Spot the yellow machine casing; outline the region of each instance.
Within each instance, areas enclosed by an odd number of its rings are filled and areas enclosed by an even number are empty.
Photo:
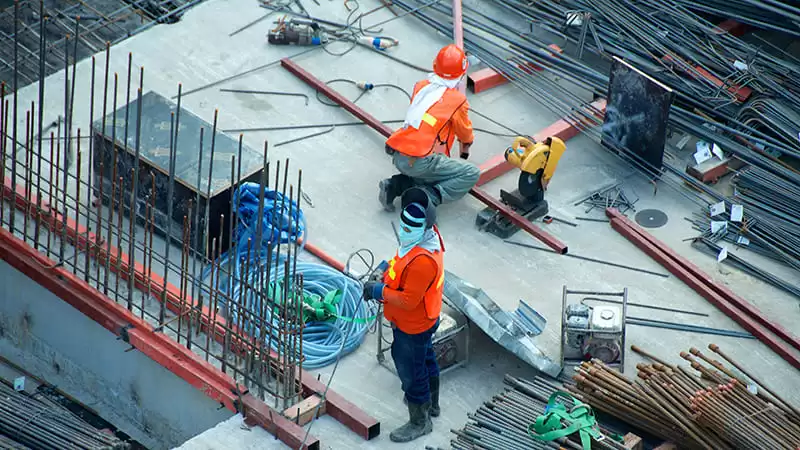
[[[542,184],[546,186],[553,175],[560,159],[566,149],[565,143],[560,139],[556,137],[548,137],[544,142],[534,142],[527,138],[523,137],[517,137],[512,144],[506,151],[505,158],[509,163],[519,168],[524,172],[535,175],[539,170],[543,170],[542,177]]]

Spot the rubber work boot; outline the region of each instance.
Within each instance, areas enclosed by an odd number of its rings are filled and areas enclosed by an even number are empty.
[[[395,210],[394,201],[399,196],[408,189],[414,186],[414,181],[408,176],[401,174],[396,174],[390,178],[379,181],[379,200],[385,211],[392,212]]]
[[[396,197],[395,188],[394,189],[393,178],[385,179],[379,182],[379,194],[378,198],[380,203],[385,211],[389,212],[393,212],[395,210],[394,201]]]
[[[439,377],[430,377],[429,380],[431,402],[430,417],[437,417],[440,415],[439,396],[440,388]]]
[[[430,411],[431,403],[417,404],[408,402],[409,422],[390,433],[390,440],[397,443],[409,442],[432,432],[432,422],[430,416]]]

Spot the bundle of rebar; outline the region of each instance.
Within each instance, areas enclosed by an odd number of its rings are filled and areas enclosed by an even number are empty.
[[[727,255],[723,262],[767,283],[800,299],[800,286],[783,279],[775,275],[770,271],[766,269],[749,262],[732,252],[727,252]],[[717,244],[717,242],[707,237],[700,237],[693,240],[692,245],[696,248],[707,253],[716,258],[723,251],[723,247]]]
[[[700,1],[690,0],[677,0],[682,6],[696,11],[727,18],[760,28],[782,32],[800,38],[800,11],[795,2],[776,0],[767,1],[749,0],[704,0]]]
[[[800,156],[800,141],[786,138],[785,126],[774,129],[761,125],[769,120],[755,121],[739,116],[743,98],[774,95],[769,111],[777,111],[786,123],[786,110],[800,110],[800,62],[778,48],[759,48],[727,33],[674,1],[645,1],[632,4],[618,0],[603,2],[580,0],[525,2],[518,0],[494,0],[473,5],[465,4],[463,14],[465,48],[493,70],[504,75],[523,92],[553,112],[564,117],[596,141],[601,141],[603,112],[587,106],[582,91],[605,97],[610,79],[600,64],[614,56],[622,57],[648,75],[672,87],[678,95],[669,115],[669,129],[717,144],[724,151],[747,164],[761,168],[793,186],[800,186],[800,176],[773,155]],[[659,181],[704,209],[711,203],[724,201],[728,208],[739,203],[686,174],[684,166],[664,161],[663,167],[650,167],[625,149],[611,147],[615,154],[651,178],[654,172],[662,172]],[[762,211],[746,207],[744,220],[753,226],[730,227],[730,231],[742,233],[757,247],[788,266],[800,270],[800,258],[785,236],[791,235],[791,229],[769,224]],[[427,25],[445,34],[452,34],[451,9],[445,4],[435,4],[413,14]],[[555,54],[549,48],[553,38],[578,47],[574,55],[567,52]],[[393,3],[409,12],[424,4],[421,0],[397,0]],[[529,28],[539,32],[522,34],[517,30]],[[565,86],[562,80],[574,86]],[[541,73],[529,69],[541,69]]]
[[[576,384],[567,387],[576,397],[596,408],[663,439],[674,442],[681,448],[715,450],[731,449],[746,450],[780,449],[795,450],[800,444],[800,411],[762,384],[714,344],[710,344],[709,348],[728,362],[729,367],[693,348],[681,354],[694,371],[683,366],[671,365],[634,346],[633,350],[655,361],[651,364],[638,364],[637,380],[631,380],[597,360],[581,364],[573,378]]]
[[[503,382],[509,387],[501,394],[495,396],[478,409],[475,413],[468,413],[469,422],[461,430],[450,430],[457,436],[451,440],[451,447],[456,450],[469,449],[502,450],[533,449],[581,449],[577,436],[573,436],[574,441],[565,437],[550,441],[544,441],[533,438],[529,429],[536,419],[544,413],[550,397],[553,393],[564,390],[558,384],[539,377],[528,380],[506,375]],[[613,438],[594,442],[592,448],[603,449],[617,449],[622,448]],[[606,436],[614,434],[602,426],[598,429]],[[573,405],[564,405],[569,408]]]
[[[115,436],[96,429],[66,409],[43,403],[23,393],[19,392],[0,382],[0,436],[4,435],[25,446],[43,450],[61,450],[69,448],[77,448],[93,450],[129,449],[129,445]],[[0,448],[23,448],[18,446],[4,447],[4,443],[0,440]]]
[[[786,239],[785,243],[796,257],[800,258],[800,204],[800,186],[777,176],[762,168],[753,166],[738,172],[733,180],[736,190],[734,197],[747,207],[757,211],[760,217],[776,230],[782,231],[781,235],[774,237],[775,242]]]

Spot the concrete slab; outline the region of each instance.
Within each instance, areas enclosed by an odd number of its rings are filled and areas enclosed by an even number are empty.
[[[673,314],[636,311],[637,315],[737,330],[738,326],[674,277],[664,279],[508,245],[473,228],[474,217],[484,206],[470,197],[439,210],[440,226],[446,243],[448,269],[483,289],[505,308],[513,309],[522,297],[548,319],[549,327],[536,339],[543,350],[557,359],[559,348],[560,293],[563,285],[578,289],[629,289],[632,301],[708,312],[710,318],[686,318]],[[309,240],[341,260],[363,246],[386,258],[394,252],[394,238],[389,224],[396,216],[381,212],[375,196],[378,181],[394,172],[379,135],[365,126],[336,129],[327,135],[271,149],[271,160],[291,158],[292,167],[303,167],[304,188],[315,204],[304,211],[309,222]],[[264,13],[255,3],[240,4],[225,0],[212,0],[192,9],[178,24],[156,27],[113,48],[109,66],[124,79],[129,51],[134,54],[134,87],[139,84],[138,69],[145,66],[145,88],[174,96],[179,82],[189,89],[294,53],[299,49],[266,45],[267,21],[230,38],[228,33]],[[182,105],[209,122],[218,107],[221,129],[356,120],[343,110],[316,103],[311,89],[280,68],[276,67],[184,97]],[[314,424],[312,431],[329,449],[383,448],[388,445],[388,432],[406,420],[397,379],[374,360],[375,337],[371,335],[358,351],[344,359],[331,386],[382,421],[383,435],[373,442],[363,442],[326,416]],[[627,178],[627,186],[641,198],[637,208],[658,208],[669,214],[669,224],[652,232],[788,328],[797,330],[797,300],[730,268],[720,268],[715,260],[692,249],[683,239],[695,234],[686,220],[699,206],[663,185],[654,196],[652,186],[637,176]],[[419,442],[395,448],[419,448],[423,445],[447,445],[450,429],[462,425],[468,412],[501,388],[504,372],[531,372],[476,332],[470,368],[453,372],[443,379],[443,416],[437,420],[434,433]],[[690,333],[630,327],[627,340],[673,362],[690,347],[704,348],[710,342],[718,343],[789,400],[800,404],[800,379],[796,371],[757,341],[695,335]],[[599,187],[625,178],[632,170],[585,135],[571,141],[547,194],[554,215],[568,219],[586,213],[572,202]],[[318,50],[296,59],[299,64],[323,80],[345,79],[395,84],[407,90],[424,74],[361,48],[356,48],[340,58]],[[582,222],[576,227],[555,223],[543,227],[570,245],[571,252],[659,271],[664,270],[603,223]],[[473,107],[510,127],[531,134],[556,120],[557,116],[509,85],[469,98]],[[446,39],[413,20],[405,18],[385,24],[383,32],[402,41],[392,54],[425,67]],[[364,95],[357,103],[381,119],[402,119],[408,99],[395,89],[379,88]],[[88,101],[90,61],[79,64],[75,114],[84,131],[89,123]],[[63,72],[47,78],[46,121],[54,120],[63,110]],[[478,133],[473,156],[476,164],[503,150],[511,139]],[[260,97],[219,92],[218,87],[303,92],[313,97],[309,105],[294,97]],[[245,133],[245,143],[256,149],[262,148],[264,138],[273,143],[311,133],[307,131]],[[306,5],[312,14],[344,22],[348,14],[340,2],[322,2],[322,6]],[[515,186],[517,174],[513,172],[485,186],[491,192]],[[35,99],[35,84],[20,92],[21,105]],[[365,19],[366,24],[393,17],[383,9]],[[506,132],[474,116],[475,126]],[[101,84],[104,56],[98,55],[96,77]],[[343,84],[339,90],[354,99],[360,92]],[[633,372],[638,358],[630,354],[626,372]],[[102,98],[95,98],[95,120],[102,112]],[[378,5],[378,1],[361,1],[364,11]],[[329,367],[319,371],[324,381],[333,369]],[[269,440],[263,448],[278,448],[280,444]],[[124,87],[117,104],[124,105]],[[521,234],[515,240],[534,242]],[[329,50],[344,51],[344,43]]]
[[[238,450],[259,450],[271,448],[281,448],[280,446],[275,447],[273,443],[275,438],[261,427],[248,427],[240,413],[232,417],[201,433],[187,441],[175,450],[213,450],[223,448],[234,448]]]

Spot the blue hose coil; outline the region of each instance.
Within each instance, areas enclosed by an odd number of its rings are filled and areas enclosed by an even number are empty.
[[[269,246],[275,247],[278,242],[284,243],[295,242],[299,235],[306,242],[306,221],[297,203],[272,190],[265,189],[265,201],[262,219],[262,242],[256,243],[258,228],[258,202],[261,186],[255,183],[243,183],[235,193],[234,204],[238,206],[238,222],[234,232],[236,243],[236,254],[232,256],[230,250],[221,256],[218,264],[222,267],[233,266],[233,279],[220,278],[220,290],[250,311],[242,318],[242,332],[259,334],[249,317],[262,310],[261,299],[250,289],[244,289],[246,285],[259,286],[263,279],[268,287],[272,283],[281,284],[286,278],[285,267],[286,255],[280,255],[269,271],[269,280],[267,280],[267,254]],[[371,303],[362,300],[362,283],[326,265],[307,262],[297,260],[296,272],[303,275],[304,292],[324,297],[328,292],[339,289],[342,293],[341,299],[337,306],[337,319],[333,322],[309,322],[304,326],[302,348],[304,368],[313,369],[320,368],[335,362],[338,358],[354,351],[359,347],[373,322],[378,309]],[[239,323],[239,310],[226,311],[225,296],[220,296],[220,306],[226,317],[233,323]],[[266,318],[276,330],[284,327],[280,317],[267,308]],[[278,336],[274,334],[271,340],[267,334],[264,343],[271,343],[272,350],[279,354],[283,351],[278,344]],[[250,262],[246,263],[248,238],[251,243]],[[204,280],[210,276],[210,266],[203,273]]]

